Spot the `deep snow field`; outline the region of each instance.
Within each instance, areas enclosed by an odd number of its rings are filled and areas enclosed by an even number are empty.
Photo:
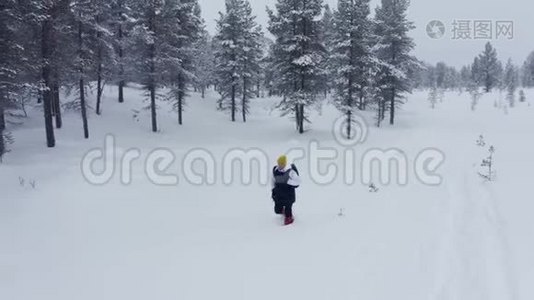
[[[427,148],[439,149],[447,157],[437,172],[444,178],[440,186],[424,185],[410,172],[407,185],[375,183],[380,190],[374,194],[358,179],[356,184],[346,185],[340,176],[331,184],[314,183],[311,177],[309,156],[297,161],[303,180],[295,207],[296,223],[290,227],[281,226],[281,218],[273,214],[269,185],[261,185],[256,175],[250,185],[222,183],[219,164],[226,152],[236,148],[260,150],[269,155],[269,172],[277,156],[291,149],[308,146],[314,140],[341,153],[345,148],[334,140],[331,129],[339,113],[328,104],[311,116],[310,130],[301,136],[295,132],[292,121],[274,109],[278,99],[254,99],[248,123],[230,123],[228,115],[216,110],[217,94],[210,92],[204,100],[196,93],[189,99],[183,126],[178,126],[176,114],[164,103],[158,111],[161,131],[156,134],[150,132],[149,112],[143,110],[137,117],[134,111],[143,108],[142,91],[129,87],[125,104],[114,103],[115,88],[107,88],[103,116],[90,115],[91,138],[83,141],[80,118],[73,112],[65,114],[64,129],[56,131],[58,141],[56,149],[45,149],[41,112],[35,108],[22,126],[10,128],[16,140],[0,169],[0,300],[229,299],[280,300],[284,299],[463,300],[534,299],[534,203],[532,193],[534,166],[534,107],[525,102],[508,109],[498,92],[484,96],[473,112],[468,93],[447,92],[435,109],[431,109],[425,92],[415,92],[399,113],[397,125],[375,129],[371,112],[362,114],[370,125],[367,140],[353,149],[357,155],[356,163],[367,150],[397,148],[405,153],[411,165],[419,152]],[[107,134],[115,135],[118,160],[127,149],[138,148],[144,157],[157,148],[171,149],[178,156],[169,171],[180,176],[176,186],[161,186],[150,182],[140,161],[133,164],[131,185],[122,185],[118,170],[109,183],[99,186],[88,183],[81,174],[82,157],[91,149],[102,147]],[[212,153],[217,163],[216,184],[196,186],[183,179],[180,163],[189,150],[201,148]],[[487,183],[477,174],[487,151],[475,143],[482,133],[488,145],[494,145],[497,180]],[[534,91],[527,91],[527,100],[534,104]],[[347,164],[339,157],[336,163],[341,168]]]

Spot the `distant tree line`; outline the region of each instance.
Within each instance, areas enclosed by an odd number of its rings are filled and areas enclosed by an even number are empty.
[[[434,88],[449,90],[456,89],[466,89],[475,87],[479,87],[486,93],[496,89],[504,90],[510,88],[519,87],[530,88],[534,87],[534,51],[530,54],[521,66],[514,64],[510,58],[504,63],[498,59],[498,54],[496,49],[488,42],[482,52],[474,58],[473,62],[463,67],[459,70],[442,62],[437,63],[436,65],[424,64],[422,68],[416,70],[411,75],[415,88],[429,89]]]
[[[435,65],[423,64],[422,68],[416,69],[410,74],[415,88],[424,89],[430,89],[429,98],[432,108],[435,108],[438,99],[442,98],[445,91],[450,90],[465,91],[471,93],[472,103],[472,109],[474,109],[479,99],[483,93],[489,93],[496,90],[506,94],[506,99],[509,107],[514,107],[517,99],[521,102],[526,102],[525,92],[519,88],[530,88],[534,87],[534,51],[529,55],[526,60],[521,66],[515,65],[510,58],[505,64],[499,60],[497,50],[488,42],[482,52],[476,56],[471,64],[462,67],[459,71],[455,68],[440,62]]]

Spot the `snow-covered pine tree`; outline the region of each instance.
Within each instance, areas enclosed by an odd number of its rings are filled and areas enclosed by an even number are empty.
[[[39,104],[43,103],[45,114],[45,122],[47,145],[52,146],[56,143],[53,130],[53,118],[55,118],[57,128],[61,128],[62,124],[59,95],[60,81],[63,77],[62,73],[68,68],[71,61],[66,55],[66,47],[60,47],[64,40],[66,25],[66,21],[69,17],[68,1],[64,0],[48,1],[38,1],[16,1],[19,13],[23,21],[21,26],[11,27],[16,29],[17,33],[11,41],[18,41],[20,46],[17,52],[17,58],[21,60],[18,64],[19,69],[17,82],[23,87],[16,101],[20,105],[25,105],[30,98],[37,99]],[[17,60],[12,58],[12,62]]]
[[[128,60],[134,67],[134,74],[135,80],[142,83],[147,92],[151,117],[152,132],[158,132],[157,113],[157,101],[161,98],[173,101],[173,106],[177,111],[179,125],[183,123],[183,110],[188,87],[193,81],[193,58],[195,54],[193,46],[200,36],[203,21],[200,16],[200,7],[197,0],[152,0],[148,1],[134,1],[130,4],[132,19],[136,20],[131,33],[129,53],[136,60]],[[160,94],[158,90],[164,87],[169,87],[170,91],[166,96]]]
[[[472,66],[470,65],[466,65],[461,68],[459,77],[460,79],[460,84],[459,84],[462,89],[465,89],[468,85],[472,78]]]
[[[526,95],[524,91],[525,90],[520,90],[519,95],[519,102],[522,103],[526,102]]]
[[[249,2],[246,0],[245,11],[245,25],[243,49],[243,55],[240,63],[242,72],[241,79],[242,84],[241,89],[241,107],[240,109],[242,116],[243,123],[247,121],[247,116],[249,112],[249,107],[250,99],[257,97],[257,82],[261,75],[261,68],[260,63],[263,57],[263,33],[261,27],[256,22],[256,17],[252,15],[252,10]]]
[[[352,135],[353,116],[356,109],[365,110],[366,93],[371,84],[371,76],[376,72],[377,66],[377,60],[372,51],[373,42],[372,33],[372,21],[369,17],[370,13],[369,0],[338,0],[338,8],[335,14],[335,22],[332,46],[331,67],[334,80],[334,85],[335,91],[334,102],[336,106],[346,117],[346,133],[349,139]]]
[[[427,63],[422,63],[421,68],[413,70],[409,77],[413,82],[413,88],[430,88],[434,86],[436,81],[436,71],[434,66]]]
[[[381,0],[381,6],[376,9],[375,18],[375,35],[377,36],[376,53],[381,62],[380,70],[376,77],[376,85],[379,89],[383,99],[380,110],[384,113],[388,105],[390,116],[390,124],[393,125],[395,121],[395,112],[397,107],[403,103],[404,94],[411,91],[412,86],[407,74],[408,70],[418,63],[416,59],[410,54],[415,46],[413,39],[408,36],[408,32],[415,28],[412,22],[407,19],[407,12],[410,3],[409,0]]]
[[[14,106],[13,97],[18,91],[20,87],[18,83],[18,76],[21,71],[21,67],[23,62],[20,52],[23,47],[16,38],[16,32],[20,27],[22,23],[21,13],[16,0],[9,0],[0,2],[0,162],[7,149],[7,144],[5,135],[6,125],[5,114],[6,110]]]
[[[461,91],[461,84],[460,73],[453,67],[447,67],[444,82],[444,88],[441,90],[451,90],[455,89],[459,91]]]
[[[430,89],[428,97],[428,100],[430,104],[432,109],[435,109],[438,101],[439,96],[439,92],[437,86],[435,86]]]
[[[259,63],[262,55],[261,40],[262,36],[261,29],[256,22],[249,2],[245,0],[226,0],[226,9],[225,13],[220,13],[220,17],[217,23],[218,32],[214,38],[217,44],[215,53],[216,61],[216,70],[219,92],[221,95],[219,107],[225,110],[230,110],[231,116],[231,120],[235,123],[237,111],[241,111],[244,123],[248,114],[249,102],[255,95],[255,79],[260,73]],[[238,99],[241,103],[238,107]]]
[[[482,170],[478,172],[479,176],[485,180],[490,182],[495,180],[496,174],[495,168],[494,165],[494,158],[496,150],[494,146],[490,146],[488,150],[488,156],[482,160],[481,166]]]
[[[71,105],[73,109],[80,110],[82,119],[84,138],[88,140],[89,136],[88,114],[87,87],[92,74],[95,70],[95,52],[92,46],[97,43],[96,38],[96,15],[97,17],[96,7],[91,0],[73,0],[70,5],[73,23],[71,27],[73,31],[74,38],[71,42],[77,46],[73,48],[76,54],[75,56],[74,67],[77,71],[75,74],[77,79],[76,92],[78,99]]]
[[[263,84],[267,91],[269,97],[276,95],[280,95],[280,93],[276,90],[275,81],[276,72],[275,68],[274,59],[274,41],[269,40],[269,44],[266,48],[266,54],[261,63],[264,75],[263,76]]]
[[[480,58],[478,56],[476,57],[475,57],[472,64],[471,65],[471,78],[470,83],[475,85],[478,87],[482,86],[482,82],[483,82],[481,66]]]
[[[101,115],[103,90],[106,82],[112,79],[114,66],[116,65],[115,55],[114,34],[112,30],[113,14],[112,5],[113,1],[105,0],[71,0],[70,5],[70,13],[61,16],[57,23],[60,28],[55,30],[59,44],[64,46],[56,49],[53,66],[54,78],[54,101],[53,110],[54,114],[59,113],[59,93],[60,81],[71,88],[73,87],[78,98],[74,101],[66,104],[67,108],[78,110],[82,113],[84,135],[87,139],[89,135],[87,117],[89,105],[87,99],[87,94],[91,87],[89,82],[96,81],[96,114]],[[67,73],[66,78],[61,79],[61,73]],[[75,82],[70,78],[76,78]]]
[[[264,97],[262,91],[265,89],[269,89],[269,86],[267,84],[267,74],[270,72],[269,67],[270,66],[269,61],[269,49],[271,49],[273,42],[271,39],[263,35],[261,42],[262,56],[259,62],[259,67],[260,71],[256,79],[256,98]]]
[[[522,85],[523,87],[527,87],[529,88],[534,87],[534,51],[529,54],[529,55],[523,64],[521,68],[521,77]]]
[[[115,52],[116,62],[113,74],[115,78],[114,79],[118,86],[118,103],[124,103],[124,89],[127,77],[126,65],[128,62],[128,58],[132,59],[132,55],[126,51],[129,41],[128,37],[134,23],[134,19],[130,17],[132,13],[130,6],[130,0],[110,0],[111,12],[111,19],[108,23],[114,28],[112,29],[114,39],[113,44],[115,48]]]
[[[331,55],[334,45],[335,27],[335,18],[334,13],[328,4],[324,5],[324,10],[321,22],[321,39],[326,49],[327,55]]]
[[[479,78],[480,82],[483,86],[486,93],[491,92],[493,88],[497,87],[499,85],[503,70],[501,62],[498,59],[497,52],[490,42],[485,45],[485,49],[478,57],[478,66],[474,70],[476,73],[477,78]]]
[[[326,57],[326,49],[320,37],[321,31],[321,16],[323,5],[323,0],[277,0],[276,11],[268,9],[269,19],[269,30],[276,39],[272,49],[272,68],[275,72],[273,86],[277,93],[284,97],[279,106],[282,110],[284,115],[294,114],[298,133],[304,133],[304,123],[308,120],[306,116],[306,107],[312,105],[325,90],[325,79],[326,73],[323,68]]]
[[[54,73],[56,71],[54,62],[57,62],[57,57],[59,45],[58,46],[59,36],[58,38],[57,22],[62,16],[69,15],[69,10],[70,0],[33,0],[28,3],[27,15],[35,28],[33,29],[40,33],[37,39],[39,44],[37,47],[38,64],[41,69],[39,73],[40,75],[39,81],[42,83],[41,87],[42,101],[44,114],[46,135],[47,146],[51,148],[56,146],[53,122],[54,92],[54,86],[57,80]]]
[[[132,28],[131,37],[130,52],[133,56],[131,62],[133,69],[135,80],[143,85],[149,102],[148,109],[150,110],[151,122],[151,130],[158,133],[157,110],[157,100],[162,97],[157,90],[163,86],[161,73],[163,72],[164,66],[160,50],[163,42],[163,33],[160,27],[161,23],[175,20],[166,20],[162,18],[162,10],[165,1],[161,0],[149,0],[145,1],[133,1],[130,3],[132,12],[131,16],[135,21]]]
[[[219,12],[220,16],[217,22],[217,33],[214,38],[216,45],[215,57],[216,61],[216,72],[218,87],[218,91],[221,95],[218,106],[222,110],[230,110],[232,123],[236,121],[236,116],[238,107],[237,104],[240,88],[240,80],[239,59],[243,35],[243,19],[242,13],[244,1],[226,0],[225,5],[226,8],[225,13]]]
[[[105,84],[112,79],[114,70],[117,63],[115,52],[115,42],[116,40],[113,25],[114,18],[113,13],[113,4],[116,0],[112,1],[106,0],[91,0],[95,15],[94,20],[95,22],[93,31],[95,41],[93,46],[94,57],[95,62],[94,71],[96,78],[96,114],[101,115],[102,100]]]
[[[448,90],[453,89],[459,86],[460,82],[460,73],[453,67],[448,66],[443,62],[438,62],[435,69],[436,71],[436,84],[438,89],[442,90]]]
[[[65,33],[70,31],[69,26],[71,25],[69,21],[71,16],[69,13],[65,13],[57,18],[53,29],[54,43],[53,48],[54,50],[50,64],[52,72],[52,115],[55,121],[55,125],[57,129],[61,129],[63,125],[62,114],[62,105],[60,97],[60,88],[64,85],[68,83],[71,78],[69,70],[71,70],[73,61],[72,53],[68,52],[70,47],[66,46],[61,47],[58,45],[66,45],[70,43],[68,34]]]
[[[196,89],[200,91],[202,98],[205,98],[205,93],[209,86],[214,83],[215,69],[215,57],[213,45],[213,39],[206,30],[203,30],[200,38],[197,42],[194,47],[196,54],[194,58],[194,63],[195,83]]]
[[[68,106],[69,103],[62,104],[60,97],[60,88],[72,88],[75,83],[76,71],[75,61],[77,57],[77,49],[76,33],[73,17],[71,10],[70,1],[55,1],[50,1],[51,9],[50,19],[51,23],[46,42],[46,47],[50,53],[48,54],[49,58],[45,60],[42,64],[38,64],[39,68],[47,68],[51,71],[49,75],[50,79],[51,115],[55,122],[55,126],[59,129],[63,127],[62,114],[62,109],[63,105]],[[42,35],[39,34],[44,23],[42,18],[38,15],[42,12],[42,8],[35,10],[35,6],[26,12],[29,18],[33,33],[28,33],[34,37],[32,43],[25,46],[37,56],[42,54]],[[36,86],[45,80],[38,78],[33,78],[26,82],[35,82]],[[46,99],[46,91],[42,85],[39,92]],[[41,75],[44,71],[35,69],[32,73]]]
[[[160,29],[162,34],[160,48],[160,52],[162,56],[162,68],[165,74],[164,83],[171,88],[167,98],[172,101],[174,110],[178,112],[178,124],[183,125],[183,114],[185,103],[185,99],[188,95],[188,87],[193,84],[195,79],[194,72],[194,63],[197,52],[195,45],[201,37],[203,26],[203,21],[201,15],[200,7],[197,0],[171,0],[165,2],[162,13],[162,19],[168,21],[161,24]]]
[[[325,47],[326,53],[326,58],[324,62],[325,68],[329,71],[325,78],[327,85],[325,91],[326,96],[334,86],[334,82],[335,74],[332,73],[330,67],[331,63],[330,59],[332,56],[334,48],[335,25],[334,14],[329,5],[327,3],[324,7],[323,17],[321,23],[321,39]]]
[[[519,74],[518,69],[513,63],[510,58],[507,62],[504,73],[503,83],[505,90],[506,88],[507,95],[506,97],[510,107],[515,107],[515,94],[519,85]]]
[[[482,91],[481,93],[480,88],[478,85],[475,81],[470,81],[467,86],[466,91],[470,94],[471,100],[471,110],[474,111],[476,110],[478,103],[482,95]]]

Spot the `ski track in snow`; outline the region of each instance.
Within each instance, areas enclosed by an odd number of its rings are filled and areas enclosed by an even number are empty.
[[[496,201],[487,190],[487,185],[478,181],[464,172],[456,179],[445,183],[445,187],[449,200],[446,206],[448,223],[442,238],[439,253],[438,276],[432,299],[446,300],[455,299],[486,300],[490,299],[503,300],[517,300],[517,282],[511,262],[511,254],[506,237],[506,228],[498,208]]]

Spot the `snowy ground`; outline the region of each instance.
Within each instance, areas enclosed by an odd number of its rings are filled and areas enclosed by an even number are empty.
[[[361,155],[368,149],[401,148],[412,161],[421,149],[433,147],[445,152],[446,161],[439,171],[443,176],[443,184],[436,187],[421,184],[411,173],[408,186],[379,186],[379,193],[370,193],[367,186],[360,184],[346,186],[340,178],[330,185],[315,184],[311,179],[307,159],[297,161],[304,179],[295,208],[297,221],[292,227],[282,227],[280,218],[273,215],[269,187],[254,183],[248,186],[218,183],[213,186],[194,186],[181,178],[178,186],[156,186],[148,180],[140,163],[134,164],[132,185],[124,186],[117,175],[105,186],[93,186],[84,181],[79,165],[85,152],[103,145],[106,134],[115,134],[119,154],[135,146],[146,156],[156,148],[172,148],[180,160],[189,150],[200,147],[209,150],[218,161],[231,148],[258,148],[270,155],[273,162],[277,155],[296,147],[307,147],[311,140],[319,140],[322,146],[342,150],[330,133],[338,113],[327,105],[320,114],[314,114],[311,130],[301,137],[293,132],[292,122],[273,109],[277,99],[256,100],[248,124],[230,123],[226,114],[215,111],[215,93],[202,100],[196,95],[189,101],[184,126],[178,127],[175,115],[165,105],[159,109],[161,133],[149,133],[148,113],[144,111],[136,121],[131,110],[141,108],[140,91],[129,88],[125,105],[118,105],[110,98],[105,99],[103,117],[90,116],[92,138],[86,142],[82,139],[81,122],[76,114],[67,114],[64,129],[57,131],[58,145],[53,151],[44,147],[40,111],[33,111],[24,126],[13,129],[16,143],[0,168],[0,299],[20,300],[195,299],[407,299],[411,300],[444,299],[534,299],[534,207],[530,187],[534,165],[533,148],[534,108],[524,102],[511,109],[498,108],[499,94],[485,95],[475,111],[471,111],[469,96],[450,92],[434,111],[426,101],[427,92],[414,93],[400,113],[397,126],[371,130],[365,144],[357,146],[356,152]],[[480,133],[497,149],[495,160],[498,177],[496,182],[486,183],[476,174],[486,153],[475,144]],[[172,170],[180,175],[180,164],[176,163]],[[534,93],[530,91],[530,101],[534,103]],[[26,181],[23,187],[19,182],[19,177]]]

